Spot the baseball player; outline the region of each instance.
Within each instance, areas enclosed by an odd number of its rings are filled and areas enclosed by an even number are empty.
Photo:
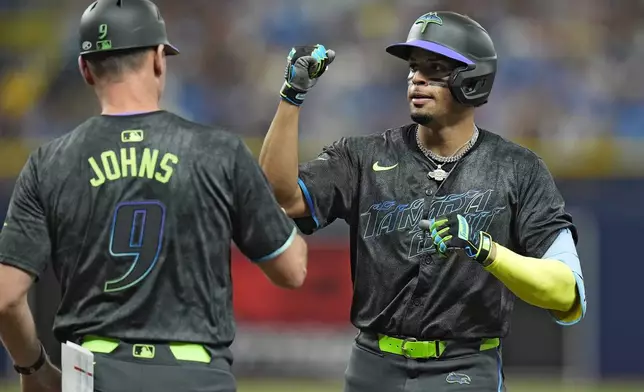
[[[563,199],[543,161],[532,152],[474,124],[475,109],[486,103],[491,93],[497,67],[497,54],[488,32],[471,18],[452,12],[433,12],[420,16],[413,24],[406,42],[387,47],[389,53],[409,63],[407,98],[413,123],[367,136],[344,137],[324,149],[317,159],[298,165],[298,134],[300,106],[336,55],[321,45],[296,47],[290,52],[279,107],[264,142],[259,160],[281,205],[307,235],[316,232],[340,218],[350,225],[351,270],[354,289],[350,321],[359,329],[346,372],[345,391],[355,392],[440,391],[500,391],[505,390],[501,350],[503,339],[507,336],[515,297],[549,311],[562,326],[576,323],[583,317],[586,307],[582,273],[576,250],[577,233]]]
[[[164,22],[155,4],[147,0],[99,0],[88,7],[80,19],[80,70],[86,82],[94,88],[103,113],[87,120],[72,132],[41,147],[32,153],[17,181],[0,240],[0,336],[28,390],[60,390],[60,373],[51,363],[37,337],[25,296],[32,283],[43,271],[50,260],[62,287],[62,300],[53,326],[57,340],[75,342],[95,353],[95,389],[102,392],[147,391],[235,391],[229,347],[234,336],[230,258],[232,240],[278,287],[295,288],[302,284],[306,273],[306,246],[295,225],[277,203],[263,173],[242,140],[227,132],[192,123],[158,107],[166,73],[166,56],[179,53],[168,41]]]

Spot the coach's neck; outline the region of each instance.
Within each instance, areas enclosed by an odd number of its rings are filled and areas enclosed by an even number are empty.
[[[472,110],[461,115],[442,120],[435,119],[429,125],[419,125],[420,139],[422,144],[431,151],[441,156],[448,157],[456,154],[459,149],[472,138],[475,128],[474,115],[474,111]]]
[[[160,110],[158,88],[144,76],[137,73],[132,73],[122,77],[119,81],[113,81],[106,83],[102,83],[95,86],[97,96],[101,106],[102,114],[107,115],[112,115],[130,113],[150,112]]]

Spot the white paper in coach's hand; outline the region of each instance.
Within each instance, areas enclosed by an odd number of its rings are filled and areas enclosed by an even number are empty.
[[[68,342],[61,345],[62,383],[62,392],[94,392],[94,356],[92,352],[82,347],[71,342]]]

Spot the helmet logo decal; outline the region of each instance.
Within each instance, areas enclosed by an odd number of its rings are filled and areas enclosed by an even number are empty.
[[[439,25],[442,25],[443,23],[442,19],[438,16],[437,12],[431,12],[422,16],[415,21],[414,25],[418,24],[422,24],[421,34],[424,33],[428,25],[431,23]]]
[[[99,41],[97,41],[96,46],[97,46],[97,50],[108,50],[112,48],[112,45],[111,40],[106,40],[105,38],[107,37],[108,33],[108,25],[106,24],[101,24],[99,27],[99,35],[98,37]]]

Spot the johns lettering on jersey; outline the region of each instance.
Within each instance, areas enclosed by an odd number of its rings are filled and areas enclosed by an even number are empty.
[[[431,339],[502,337],[508,334],[510,314],[516,298],[504,285],[476,263],[455,252],[448,259],[436,255],[430,238],[418,228],[419,221],[457,212],[467,219],[472,229],[487,231],[497,243],[525,256],[540,258],[554,241],[560,229],[569,228],[576,239],[576,232],[554,180],[541,159],[532,152],[483,129],[474,148],[456,164],[447,165],[446,170],[453,169],[443,185],[427,176],[434,169],[418,148],[415,139],[416,125],[409,125],[374,135],[343,138],[326,148],[318,158],[300,166],[300,185],[313,217],[295,220],[302,231],[309,234],[339,219],[345,220],[350,226],[351,266],[355,294],[350,319],[356,327],[364,331]]]
[[[234,336],[230,266],[231,240],[250,259],[258,259],[280,248],[293,234],[295,226],[276,203],[270,187],[256,161],[240,138],[227,132],[195,124],[165,111],[137,115],[93,117],[68,134],[46,144],[32,153],[16,184],[5,226],[0,235],[0,260],[38,276],[51,263],[62,288],[62,300],[54,324],[54,333],[59,341],[77,341],[85,335],[94,335],[141,341],[175,341],[198,342],[214,346],[229,346]]]

